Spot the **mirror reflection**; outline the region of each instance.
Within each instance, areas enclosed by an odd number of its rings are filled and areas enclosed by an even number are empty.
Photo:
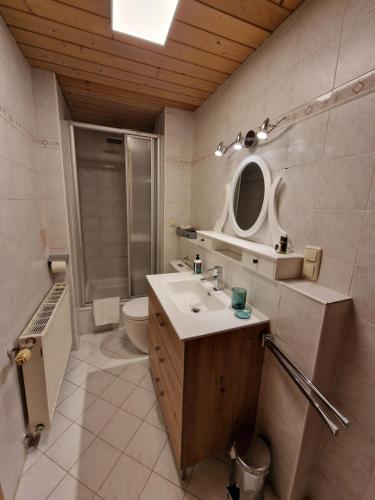
[[[233,199],[233,209],[235,218],[238,225],[242,230],[247,230],[252,227],[257,220],[261,211],[263,203],[265,191],[265,184],[262,170],[258,164],[254,162],[251,162],[244,167],[240,176],[239,177],[237,182]]]

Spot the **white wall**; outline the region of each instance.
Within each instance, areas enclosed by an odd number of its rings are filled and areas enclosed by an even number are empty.
[[[282,175],[285,182],[279,205],[280,219],[297,250],[302,250],[306,243],[323,247],[323,260],[319,284],[353,296],[354,314],[342,334],[343,351],[332,396],[337,404],[352,419],[352,426],[334,439],[324,432],[314,477],[311,470],[304,480],[313,486],[312,498],[337,499],[369,499],[375,496],[375,465],[373,416],[375,411],[374,385],[375,319],[375,192],[374,177],[375,155],[375,77],[366,78],[375,68],[375,0],[360,2],[354,0],[309,0],[286,21],[194,115],[194,155],[192,173],[191,218],[198,228],[211,229],[221,212],[224,188],[245,153],[227,155],[219,159],[212,154],[219,142],[230,143],[241,129],[243,133],[260,125],[268,115],[272,120],[301,106],[300,112],[307,117],[274,134],[267,144],[257,148],[256,152],[266,159],[274,175]],[[251,297],[259,308],[270,314],[277,334],[284,339],[296,362],[307,369],[312,353],[299,340],[307,341],[313,330],[299,329],[293,320],[304,316],[297,307],[283,305],[279,287],[235,266],[224,264],[224,273],[231,284],[234,277],[248,288]],[[279,457],[272,477],[281,498],[295,498],[285,484],[295,480],[295,472]],[[313,99],[333,91],[343,98],[339,106],[332,102],[323,112],[309,116],[309,103],[315,111],[322,103]],[[275,446],[280,445],[284,456],[291,441],[281,439]],[[269,242],[269,235],[264,231],[256,235],[261,241]],[[288,337],[280,324],[286,324],[294,334]],[[287,437],[281,426],[275,436]],[[271,376],[282,376],[274,369]],[[363,76],[365,87],[357,81]],[[205,256],[211,265],[213,257]]]
[[[6,353],[7,348],[11,347],[51,284],[46,264],[47,246],[46,223],[43,212],[44,191],[41,184],[42,170],[38,146],[35,141],[37,132],[36,127],[32,78],[30,69],[2,20],[0,19],[0,214],[0,396],[0,481],[4,496],[7,500],[12,499],[24,462],[25,454],[23,445],[24,425],[20,394],[15,364],[9,362]]]
[[[164,120],[164,162],[164,269],[169,271],[169,263],[177,258],[177,245],[176,228],[170,220],[175,219],[177,226],[186,225],[191,224],[190,204],[191,194],[191,169],[193,153],[193,114],[190,112],[170,108],[166,108],[162,117]]]

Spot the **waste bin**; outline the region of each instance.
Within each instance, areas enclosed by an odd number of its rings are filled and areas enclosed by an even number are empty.
[[[265,478],[269,471],[271,462],[271,454],[267,445],[263,439],[259,436],[254,438],[250,446],[246,452],[242,454],[237,446],[235,441],[232,447],[230,453],[232,460],[232,467],[230,485],[227,489],[228,497],[233,500],[258,500],[262,499]]]

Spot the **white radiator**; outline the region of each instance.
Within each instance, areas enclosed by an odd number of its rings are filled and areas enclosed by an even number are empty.
[[[19,339],[21,344],[29,339],[34,339],[35,343],[31,351],[31,359],[22,366],[30,429],[40,424],[50,427],[71,348],[72,342],[69,287],[67,283],[57,283],[51,289],[24,330]]]

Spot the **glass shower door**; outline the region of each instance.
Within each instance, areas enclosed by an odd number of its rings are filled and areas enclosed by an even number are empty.
[[[147,295],[147,286],[146,275],[155,272],[155,253],[154,242],[155,238],[154,197],[155,144],[153,138],[128,134],[125,142],[126,160],[127,213],[128,235],[128,259],[129,293],[130,297]]]

